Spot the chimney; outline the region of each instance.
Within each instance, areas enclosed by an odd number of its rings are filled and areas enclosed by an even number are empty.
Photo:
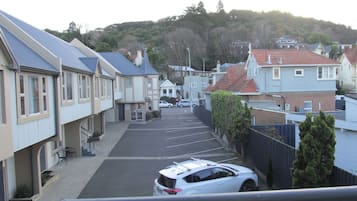
[[[269,53],[267,63],[270,64],[271,64],[271,55]]]
[[[134,62],[136,66],[141,66],[143,61],[142,53],[141,50],[138,50],[137,53],[137,55]]]
[[[221,72],[220,69],[221,65],[219,60],[217,60],[216,71],[217,72]]]

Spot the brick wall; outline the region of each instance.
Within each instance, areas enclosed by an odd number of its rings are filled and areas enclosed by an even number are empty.
[[[258,109],[253,109],[252,112],[252,116],[255,117],[255,124],[258,125],[268,125],[281,124],[285,124],[285,113],[281,112],[273,111]]]

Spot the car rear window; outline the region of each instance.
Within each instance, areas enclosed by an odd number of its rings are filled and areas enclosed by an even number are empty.
[[[159,184],[168,188],[174,188],[176,183],[176,180],[174,179],[169,178],[163,175],[160,175],[159,179],[158,177],[158,182]]]

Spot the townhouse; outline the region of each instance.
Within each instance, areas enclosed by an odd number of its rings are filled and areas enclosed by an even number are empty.
[[[41,179],[41,173],[56,164],[59,159],[59,153],[64,154],[70,150],[72,156],[95,155],[91,140],[94,132],[105,133],[105,112],[113,108],[113,81],[114,77],[103,68],[98,57],[87,57],[74,46],[48,33],[38,29],[0,10],[0,45],[1,49],[0,60],[1,64],[0,71],[0,106],[1,112],[0,133],[0,198],[7,200],[14,197],[17,188],[25,184],[34,195],[41,193],[43,186]]]
[[[115,119],[122,121],[144,121],[147,112],[155,111],[159,110],[160,93],[159,82],[159,74],[152,66],[149,61],[146,51],[145,50],[143,58],[141,51],[138,51],[138,57],[136,58],[137,66],[118,52],[103,52],[99,53],[103,58],[109,62],[120,74],[117,79],[118,85],[122,94],[122,98],[116,100],[115,109]]]

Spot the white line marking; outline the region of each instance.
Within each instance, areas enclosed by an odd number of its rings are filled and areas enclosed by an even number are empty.
[[[110,157],[106,158],[106,160],[163,160],[182,159],[189,159],[190,157],[203,158],[215,157],[224,156],[233,156],[236,154],[232,153],[218,153],[216,154],[210,154],[192,155],[186,154],[174,156],[163,156],[159,157],[151,156],[144,157],[130,156]],[[233,160],[233,158],[230,158],[230,160]]]
[[[201,151],[189,153],[185,155],[194,155],[204,153],[218,150],[223,149],[225,148],[222,147],[216,147],[218,148],[214,148]]]
[[[166,146],[166,148],[174,148],[178,147],[183,146],[194,144],[201,143],[201,142],[205,142],[209,141],[216,140],[216,138],[211,138],[209,139],[196,141],[187,143],[180,144],[176,145]]]
[[[179,136],[172,137],[166,138],[169,140],[173,140],[183,138],[194,136],[202,135],[206,134],[210,134],[209,133],[207,130],[206,132],[202,132],[191,134]]]
[[[234,157],[232,158],[226,159],[219,161],[217,161],[217,163],[221,163],[234,160],[239,159],[238,157]]]
[[[187,130],[201,128],[208,128],[208,126],[196,126],[194,127],[182,127],[166,128],[151,128],[153,129],[146,128],[140,129],[142,128],[130,128],[126,130],[128,131],[164,131],[168,132],[166,131],[177,130]]]

